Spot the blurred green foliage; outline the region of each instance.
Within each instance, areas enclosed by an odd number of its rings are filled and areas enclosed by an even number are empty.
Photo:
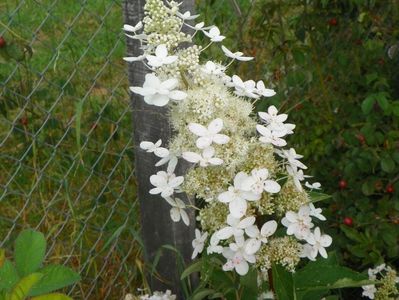
[[[290,112],[290,121],[297,125],[296,134],[289,138],[290,145],[296,148],[298,152],[305,155],[305,161],[315,180],[321,182],[325,192],[333,195],[333,200],[326,205],[330,228],[326,231],[334,236],[334,243],[342,257],[347,264],[360,270],[383,261],[399,267],[399,30],[399,6],[397,1],[333,0],[283,1],[231,1],[243,8],[241,13],[230,10],[231,32],[223,22],[226,18],[222,13],[214,21],[231,40],[225,44],[256,57],[254,62],[238,65],[233,71],[247,79],[262,79],[277,90],[277,96],[257,103],[257,110],[264,111],[270,104],[276,104],[281,110]],[[214,1],[205,1],[209,7],[219,5]]]

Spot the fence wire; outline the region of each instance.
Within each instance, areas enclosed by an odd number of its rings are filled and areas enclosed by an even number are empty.
[[[11,252],[16,235],[24,228],[35,228],[44,233],[48,242],[47,261],[68,265],[80,273],[82,281],[65,291],[76,299],[120,299],[133,288],[139,286],[140,269],[137,260],[140,256],[140,248],[136,241],[137,219],[133,159],[131,115],[128,101],[126,67],[122,59],[125,53],[125,41],[121,30],[123,22],[121,0],[108,1],[16,1],[6,0],[0,2],[0,35],[6,40],[6,46],[1,48],[0,65],[0,169],[0,245]]]

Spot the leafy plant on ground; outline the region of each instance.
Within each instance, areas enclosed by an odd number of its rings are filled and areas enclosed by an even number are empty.
[[[26,299],[37,300],[64,300],[73,299],[63,294],[54,292],[60,289],[73,284],[80,280],[80,276],[71,269],[65,266],[52,264],[53,265],[43,266],[46,250],[46,241],[42,233],[32,230],[24,230],[18,236],[15,242],[14,251],[14,263],[5,257],[5,251],[0,248],[0,300],[22,300]]]

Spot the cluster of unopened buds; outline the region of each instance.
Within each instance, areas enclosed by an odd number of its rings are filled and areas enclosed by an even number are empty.
[[[211,102],[209,113],[200,116],[201,112],[182,115],[170,121],[176,123],[177,136],[174,141],[169,143],[180,146],[167,149],[162,146],[162,141],[142,141],[140,148],[158,157],[157,167],[167,165],[167,170],[158,172],[150,177],[150,182],[154,187],[148,193],[162,196],[171,206],[170,215],[174,222],[182,221],[189,226],[189,220],[186,210],[190,206],[174,195],[184,192],[185,176],[176,176],[175,171],[178,161],[182,159],[192,164],[192,169],[220,170],[219,174],[232,174],[225,185],[217,181],[213,184],[219,187],[202,186],[212,197],[205,199],[205,204],[218,203],[226,206],[227,212],[223,224],[212,230],[204,231],[196,229],[196,237],[192,242],[194,249],[192,259],[203,251],[206,245],[208,254],[217,253],[221,254],[228,260],[223,267],[224,271],[234,270],[242,276],[248,272],[250,264],[256,264],[261,247],[269,244],[270,238],[288,236],[296,242],[298,250],[293,255],[297,257],[305,257],[314,260],[319,253],[322,257],[327,257],[326,247],[331,245],[332,239],[315,226],[314,220],[325,221],[321,208],[315,208],[303,187],[303,182],[308,178],[303,172],[308,168],[299,160],[303,157],[296,153],[295,149],[282,149],[287,146],[286,137],[294,133],[295,124],[286,123],[288,114],[279,114],[277,108],[272,105],[264,112],[259,112],[259,125],[250,116],[250,112],[244,113],[240,108],[229,111],[228,102],[237,107],[248,105],[248,99],[255,101],[263,97],[271,97],[275,95],[274,90],[266,88],[263,81],[243,80],[238,75],[228,76],[225,72],[234,61],[252,61],[252,57],[245,56],[242,52],[233,52],[224,46],[220,48],[229,61],[225,64],[209,61],[202,64],[194,62],[189,69],[180,69],[178,74],[174,73],[179,63],[179,57],[183,55],[184,50],[162,43],[153,43],[171,35],[184,42],[192,42],[192,38],[200,31],[211,41],[199,53],[216,43],[222,42],[225,38],[216,26],[205,27],[203,22],[193,25],[189,24],[199,15],[192,15],[188,12],[180,13],[176,2],[170,1],[165,4],[160,0],[148,0],[146,6],[146,18],[135,26],[125,25],[124,29],[129,37],[139,41],[144,52],[141,56],[124,58],[129,62],[140,61],[148,67],[150,73],[146,75],[143,86],[130,87],[132,92],[142,96],[145,102],[150,105],[161,106],[169,105],[171,109],[177,112],[182,111],[191,105],[201,105],[207,101],[209,97],[215,97],[215,101]],[[293,184],[296,193],[305,199],[298,205],[288,203],[285,210],[279,213],[261,214],[256,207],[265,196],[275,200],[289,182]],[[274,170],[262,165],[244,171],[244,166],[257,161],[249,161],[247,148],[251,146],[271,152],[275,166]],[[185,25],[194,32],[191,36],[169,31],[167,24],[180,24],[180,29]],[[310,190],[320,190],[320,184],[306,182],[304,186]],[[227,105],[226,110],[219,110],[216,105]],[[278,236],[278,219],[283,226]],[[232,145],[237,140],[241,141],[243,145]],[[161,24],[156,30],[154,24]],[[157,7],[157,12],[152,11],[153,7]],[[202,122],[205,117],[208,121]],[[198,81],[193,79],[202,78]]]

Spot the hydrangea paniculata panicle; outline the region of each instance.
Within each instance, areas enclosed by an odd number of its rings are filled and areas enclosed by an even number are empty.
[[[171,207],[170,214],[173,221],[190,224],[186,210],[192,208],[176,197],[177,193],[185,192],[202,200],[197,219],[203,228],[196,229],[196,236],[192,243],[194,249],[193,259],[206,250],[202,255],[217,253],[226,258],[223,270],[245,275],[251,267],[263,272],[274,263],[279,263],[292,272],[302,257],[313,260],[318,256],[327,257],[326,247],[331,245],[332,239],[315,226],[313,220],[324,221],[321,209],[314,206],[308,192],[322,188],[319,183],[306,183],[303,188],[303,182],[308,176],[303,173],[308,168],[299,160],[303,157],[292,148],[285,149],[287,137],[294,133],[295,124],[286,123],[288,115],[280,112],[271,104],[265,112],[260,112],[258,121],[252,117],[254,101],[274,96],[275,91],[266,87],[262,80],[245,80],[236,75],[227,75],[228,67],[236,61],[245,62],[254,59],[241,52],[233,52],[221,44],[225,38],[217,26],[207,26],[202,22],[192,25],[187,22],[200,17],[189,12],[180,12],[178,1],[147,0],[145,7],[145,16],[142,22],[134,26],[125,25],[124,29],[129,37],[140,43],[144,53],[137,57],[124,58],[129,62],[143,64],[150,70],[143,85],[130,88],[132,92],[142,96],[147,105],[168,106],[170,119],[175,134],[168,143],[168,148],[161,146],[161,141],[143,141],[140,145],[142,150],[161,158],[156,166],[160,167],[167,164],[167,171],[161,170],[149,178],[153,186],[149,193],[160,194]],[[200,55],[213,43],[226,57],[226,62],[208,60],[201,62]],[[178,47],[185,42],[192,42],[195,34],[202,34],[210,40],[205,47],[193,45],[186,48]],[[179,159],[191,162],[191,169],[183,176],[178,176],[173,172]],[[184,25],[195,32],[191,35],[181,32]],[[279,228],[286,236],[275,235]]]

